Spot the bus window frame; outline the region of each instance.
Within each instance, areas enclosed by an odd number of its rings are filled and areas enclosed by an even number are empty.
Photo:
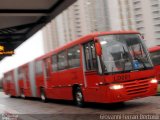
[[[95,44],[94,40],[92,40],[94,39],[90,40],[82,44],[83,50],[84,59],[84,63],[82,64],[85,64],[85,72],[96,71],[98,72],[96,73],[99,73],[98,70],[99,72],[98,68],[99,70],[98,66],[98,62],[97,57],[98,59],[96,52]],[[86,53],[85,55],[86,51],[85,53],[85,48],[86,44],[89,48],[89,58],[90,56],[91,60],[89,60],[91,64],[92,61],[92,65],[91,68],[90,66],[91,69],[87,69],[87,64]],[[93,64],[93,58],[91,46],[91,41],[92,43],[93,41],[95,50],[96,64],[97,64],[95,69],[94,69],[93,70],[92,67],[94,68]]]
[[[39,60],[35,62],[35,71],[36,75],[41,76],[39,75],[43,75],[43,60]],[[37,65],[39,61],[41,64],[41,72],[37,72]]]
[[[81,65],[81,46],[79,45],[75,45],[67,49],[67,54],[68,65],[68,69],[77,68],[79,68]],[[69,62],[69,58],[68,54],[69,52],[68,51],[71,49],[76,48],[76,47],[80,48],[77,50],[80,50],[79,57],[79,65],[77,66],[72,67],[74,66],[70,66]]]
[[[56,72],[59,71],[58,66],[58,54],[52,54],[51,57],[51,68],[52,66],[51,70],[52,72]],[[53,68],[53,61],[54,63],[53,59],[54,55],[56,57],[56,61],[57,69],[55,71]]]
[[[66,48],[65,50],[63,50],[58,53],[57,54],[57,60],[58,70],[56,71],[60,71],[67,70],[69,68],[68,59],[68,54],[67,56],[68,52]],[[59,62],[58,55],[62,53],[65,52],[66,61],[67,65],[66,68],[60,69],[59,66]]]

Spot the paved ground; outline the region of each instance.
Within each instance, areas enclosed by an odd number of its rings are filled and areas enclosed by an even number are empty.
[[[17,114],[22,120],[22,118],[26,120],[53,120],[51,119],[58,120],[68,120],[72,119],[75,120],[83,120],[88,119],[86,120],[113,119],[125,119],[129,118],[130,119],[134,119],[132,118],[138,119],[146,117],[148,119],[152,118],[156,119],[160,119],[160,116],[157,115],[160,114],[160,96],[153,96],[151,97],[134,100],[127,102],[123,105],[117,105],[97,104],[89,104],[84,108],[79,108],[75,106],[70,102],[62,101],[56,102],[58,101],[52,101],[48,103],[44,103],[39,100],[28,99],[26,100],[18,98],[10,98],[2,93],[1,91],[0,93],[0,112],[4,114],[1,115],[7,114],[5,113]],[[149,114],[151,116],[144,116]],[[151,115],[151,114],[156,114],[152,116]],[[4,115],[2,118],[5,117]]]

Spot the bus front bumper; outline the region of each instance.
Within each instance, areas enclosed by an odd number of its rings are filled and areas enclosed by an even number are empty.
[[[151,83],[146,81],[138,81],[138,83],[137,84],[129,83],[125,83],[121,85],[123,86],[117,86],[109,88],[107,91],[110,91],[106,93],[109,93],[107,94],[105,99],[106,103],[113,103],[126,101],[135,99],[140,98],[156,95],[157,93],[157,86],[158,86],[156,82],[155,83]]]

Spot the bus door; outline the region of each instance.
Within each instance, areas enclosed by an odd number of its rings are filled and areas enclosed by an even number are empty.
[[[99,93],[103,90],[100,90],[100,84],[104,81],[103,76],[98,73],[98,60],[96,54],[95,46],[94,41],[91,41],[83,45],[84,53],[84,71],[85,69],[84,75],[85,73],[84,78],[85,76],[84,80],[86,81],[84,81],[86,85],[85,85],[87,90],[86,91],[87,96],[86,99],[90,101],[94,101],[98,102],[98,99],[101,99],[101,96],[99,96],[103,94]]]
[[[51,73],[51,66],[50,68],[51,64],[51,59],[50,58],[46,58],[45,60],[44,58],[44,84],[46,88],[51,87],[51,75],[50,77]]]

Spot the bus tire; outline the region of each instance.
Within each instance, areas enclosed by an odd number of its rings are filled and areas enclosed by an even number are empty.
[[[11,98],[15,98],[16,97],[12,95],[8,96]]]
[[[9,93],[8,96],[11,98],[15,97]]]
[[[44,101],[44,103],[47,102],[47,99],[44,88],[41,88],[40,91],[40,97],[43,103]]]
[[[84,99],[83,94],[80,87],[77,87],[74,93],[74,98],[75,104],[79,107],[84,107]]]
[[[26,97],[24,93],[24,89],[21,89],[21,95],[20,93],[21,98],[25,99]]]

